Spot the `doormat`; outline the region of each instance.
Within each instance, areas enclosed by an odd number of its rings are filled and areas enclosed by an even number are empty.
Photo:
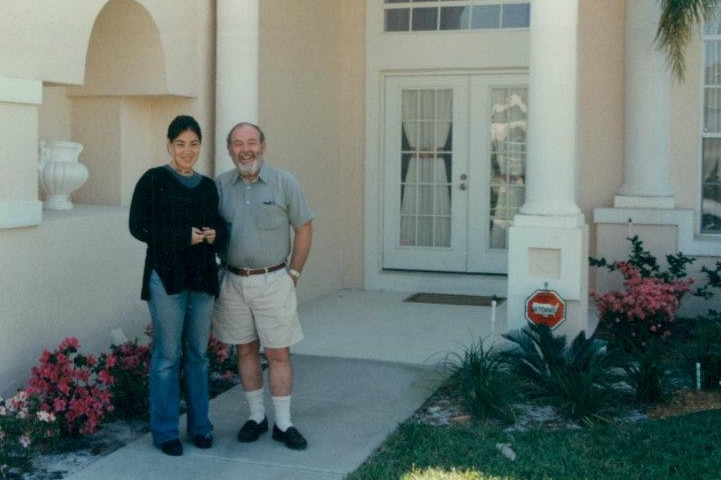
[[[405,302],[455,305],[472,306],[491,306],[494,299],[497,301],[497,305],[502,304],[506,299],[502,297],[451,294],[429,293],[417,293],[405,299]]]

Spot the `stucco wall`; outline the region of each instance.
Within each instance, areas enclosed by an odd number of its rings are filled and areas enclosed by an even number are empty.
[[[666,255],[681,252],[697,260],[687,271],[703,285],[705,277],[699,273],[701,266],[713,266],[721,249],[716,238],[698,236],[701,167],[700,140],[702,112],[702,47],[698,35],[694,36],[685,49],[686,75],[684,81],[673,81],[670,99],[657,98],[659,112],[651,110],[643,113],[650,116],[662,114],[668,104],[670,117],[669,142],[669,183],[674,192],[675,209],[622,210],[616,213],[617,223],[609,222],[608,215],[613,215],[614,197],[624,180],[624,161],[628,160],[623,145],[626,128],[624,114],[624,72],[625,2],[614,4],[582,0],[580,33],[581,51],[579,68],[581,85],[579,118],[580,202],[593,233],[591,237],[591,255],[613,261],[626,259],[629,252],[628,236],[638,236],[646,250],[650,251],[663,266]],[[591,285],[600,291],[621,288],[622,276],[591,268]],[[685,314],[706,313],[709,304],[687,296],[682,307]],[[626,221],[632,217],[634,222],[630,227]],[[670,70],[659,74],[670,75]]]
[[[699,211],[699,186],[701,179],[701,163],[700,136],[702,129],[702,93],[701,89],[703,68],[701,55],[702,49],[700,38],[696,35],[690,43],[685,55],[687,68],[685,80],[681,82],[674,82],[671,89],[670,154],[670,163],[669,180],[676,194],[676,207]],[[721,244],[717,250],[721,253]],[[697,223],[695,229],[700,228]]]
[[[28,0],[20,2],[3,2],[0,18],[0,40],[5,47],[0,50],[0,74],[24,78],[40,79],[52,82],[72,84],[81,84],[84,74],[87,43],[96,15],[109,0],[87,0],[71,2],[49,2],[41,0]]]
[[[260,93],[259,120],[266,133],[268,145],[266,160],[290,170],[298,177],[305,190],[315,214],[313,248],[298,289],[303,299],[308,299],[336,289],[362,286],[363,246],[363,186],[364,30],[365,2],[361,0],[302,0],[294,3],[291,9],[285,0],[262,0],[260,14]]]
[[[595,251],[595,228],[592,222],[594,208],[601,205],[608,206],[612,205],[615,191],[622,183],[624,151],[624,72],[625,2],[601,2],[582,0],[579,4],[578,123],[578,135],[577,154],[578,159],[577,202],[591,228],[590,251]]]
[[[4,331],[0,346],[0,397],[25,384],[31,368],[44,348],[53,348],[66,336],[78,337],[86,354],[107,351],[112,341],[111,330],[120,326],[130,338],[141,337],[149,318],[146,305],[140,299],[140,286],[145,246],[128,234],[128,206],[136,180],[146,169],[169,161],[165,137],[168,123],[178,114],[191,114],[199,120],[205,136],[197,170],[213,177],[213,161],[215,61],[215,2],[163,0],[130,0],[58,2],[31,0],[5,3],[0,21],[0,41],[14,47],[0,51],[0,79],[26,78],[19,85],[31,87],[42,82],[42,101],[32,102],[0,103],[3,118],[0,134],[0,159],[12,176],[0,183],[0,203],[39,198],[37,175],[37,140],[74,140],[86,146],[79,158],[89,169],[91,179],[72,196],[76,207],[70,211],[44,211],[39,225],[24,228],[0,229],[0,298],[0,330]],[[146,32],[155,31],[159,40],[149,58],[161,57],[166,82],[160,91],[135,91],[131,97],[111,82],[95,84],[98,90],[90,92],[72,87],[85,80],[87,48],[97,40],[109,62],[122,50],[117,37],[95,28],[97,15],[120,12],[119,25],[131,23],[134,15],[143,17]],[[122,74],[141,76],[149,72],[129,71]],[[105,18],[99,25],[114,25],[111,19]]]
[[[0,271],[14,273],[0,279],[3,304],[0,326],[5,333],[0,355],[0,396],[25,383],[30,368],[44,348],[53,348],[64,336],[77,336],[88,354],[108,349],[113,328],[122,327],[129,337],[140,336],[150,317],[139,293],[144,247],[127,233],[127,209],[136,179],[146,168],[169,161],[164,138],[168,122],[177,114],[188,113],[199,119],[205,135],[197,170],[213,177],[214,155],[212,137],[228,133],[214,131],[215,43],[214,2],[192,2],[192,8],[178,8],[177,1],[150,1],[113,0],[112,9],[103,11],[104,1],[77,2],[66,8],[81,14],[52,14],[39,1],[17,2],[0,25],[27,24],[30,32],[9,29],[28,47],[22,54],[3,51],[0,75],[39,78],[46,81],[40,106],[22,106],[24,122],[4,130],[0,137],[10,138],[23,131],[39,139],[75,140],[86,146],[79,159],[87,165],[92,179],[72,196],[77,207],[69,212],[44,212],[40,226],[1,230]],[[364,1],[305,1],[291,9],[282,0],[262,0],[260,121],[269,135],[268,160],[294,172],[305,187],[316,216],[313,250],[299,290],[301,302],[341,287],[362,287],[363,243],[363,89]],[[125,14],[140,14],[158,30],[167,75],[186,75],[172,95],[155,95],[152,91],[124,97],[124,86],[101,81],[90,89],[72,86],[84,82],[87,48],[97,48],[112,56],[114,35],[95,29],[95,15],[115,10]],[[12,160],[27,167],[25,190],[36,196],[37,145],[31,140],[22,155]],[[31,39],[40,30],[58,43]],[[37,123],[37,132],[22,123]],[[99,26],[114,25],[105,17]],[[53,62],[46,60],[54,45]],[[95,57],[88,68],[100,65]],[[102,75],[89,76],[96,82]]]
[[[144,247],[127,233],[127,210],[119,207],[77,207],[73,212],[45,212],[41,226],[0,231],[2,246],[0,253],[0,289],[3,305],[0,316],[0,329],[3,333],[0,351],[0,396],[5,395],[26,382],[31,368],[44,348],[54,348],[64,337],[73,336],[79,339],[84,353],[107,351],[112,341],[110,330],[121,326],[129,338],[143,337],[143,328],[149,321],[147,309],[140,299],[140,284]]]

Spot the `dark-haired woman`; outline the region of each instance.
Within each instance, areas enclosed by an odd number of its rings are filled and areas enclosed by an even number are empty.
[[[180,392],[180,373],[182,367],[187,405],[187,434],[197,448],[211,448],[213,427],[209,419],[208,362],[207,352],[214,300],[218,293],[218,281],[215,254],[219,239],[218,194],[213,180],[194,171],[201,147],[202,135],[198,123],[191,116],[178,116],[168,125],[167,148],[172,158],[168,164],[149,169],[139,180],[135,188],[130,209],[129,226],[132,236],[147,244],[141,295],[148,302],[153,328],[150,374],[150,426],[154,443],[167,455],[178,456],[183,454],[183,445],[179,438]]]

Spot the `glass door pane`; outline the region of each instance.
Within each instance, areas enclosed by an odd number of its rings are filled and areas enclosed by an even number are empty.
[[[493,87],[490,91],[490,135],[491,139],[489,189],[490,198],[489,215],[489,249],[508,249],[508,229],[512,224],[513,218],[524,203],[525,191],[525,174],[527,143],[527,89],[523,87]]]
[[[468,77],[451,75],[390,75],[385,78],[384,132],[383,149],[384,162],[382,186],[383,224],[383,268],[428,271],[464,272],[467,265],[468,191],[465,179],[468,155]]]
[[[449,180],[452,173],[452,109],[453,91],[446,89],[404,89],[401,93],[402,104],[401,121],[402,126],[400,174],[400,232],[399,245],[406,246],[441,247],[449,247],[451,243],[451,186]]]

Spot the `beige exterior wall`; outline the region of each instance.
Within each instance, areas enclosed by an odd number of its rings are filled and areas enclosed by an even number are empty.
[[[626,237],[637,235],[646,249],[656,256],[662,265],[667,254],[681,252],[697,259],[688,269],[689,274],[700,280],[699,269],[703,265],[712,267],[721,251],[718,239],[698,235],[701,167],[700,137],[702,114],[702,64],[700,39],[695,35],[685,52],[686,76],[684,81],[672,83],[670,101],[669,182],[675,193],[675,209],[666,210],[631,210],[619,216],[619,223],[594,222],[595,209],[604,208],[607,215],[614,204],[614,196],[623,182],[625,121],[624,114],[624,73],[625,1],[615,5],[587,0],[581,0],[580,39],[581,43],[579,120],[580,204],[592,229],[591,242],[591,255],[613,261],[627,259],[630,244]],[[622,281],[620,274],[590,269],[591,285],[601,291],[618,288]],[[688,298],[684,301],[685,313],[704,312],[710,307],[695,299]],[[662,114],[663,99],[659,99],[659,112],[649,111],[648,115]],[[630,216],[634,219],[631,226],[625,223]]]
[[[52,5],[34,0],[13,5],[0,22],[0,41],[16,35],[23,45],[22,54],[3,50],[0,76],[37,79],[43,82],[41,104],[0,104],[0,109],[14,114],[0,134],[0,143],[13,138],[24,139],[19,153],[10,159],[17,167],[0,190],[0,198],[40,200],[37,182],[37,140],[74,140],[86,146],[79,158],[88,168],[91,179],[73,194],[74,211],[43,211],[39,226],[0,230],[0,270],[18,274],[0,278],[0,288],[5,304],[0,321],[7,347],[0,348],[0,396],[23,384],[31,366],[43,348],[52,348],[68,335],[76,336],[89,353],[107,349],[112,341],[110,330],[121,326],[129,337],[140,336],[150,317],[139,295],[144,247],[127,232],[127,210],[137,178],[148,168],[168,161],[165,140],[166,127],[173,116],[186,112],[198,118],[205,135],[197,170],[214,177],[214,137],[228,132],[214,132],[215,50],[215,2],[137,1],[82,1]],[[364,1],[305,1],[291,11],[283,1],[262,0],[261,123],[269,135],[268,160],[295,173],[305,188],[316,216],[313,249],[300,289],[301,301],[344,287],[361,287],[363,275],[363,108],[364,48]],[[143,41],[123,44],[128,28]]]
[[[590,224],[594,208],[613,206],[614,195],[623,182],[625,120],[624,115],[624,70],[625,2],[597,2],[593,0],[581,0],[579,15],[579,123],[578,156],[580,165],[578,203]],[[698,210],[698,196],[697,191],[700,175],[700,158],[699,143],[701,100],[700,96],[701,50],[697,37],[686,50],[687,74],[684,82],[674,82],[671,93],[671,124],[670,181],[676,193],[676,208]]]
[[[592,222],[594,207],[612,205],[615,191],[622,184],[624,151],[624,55],[625,7],[624,2],[598,2],[591,0],[581,0],[579,7],[578,142],[577,153],[579,161],[577,203],[591,228],[591,252],[595,251],[595,235]]]
[[[0,316],[0,328],[3,332],[0,351],[0,396],[6,395],[26,382],[31,368],[45,348],[52,349],[64,338],[71,336],[78,338],[84,353],[107,351],[112,342],[111,329],[121,327],[129,338],[138,337],[144,340],[143,329],[149,322],[147,308],[140,300],[140,285],[144,247],[127,233],[127,208],[89,207],[80,206],[71,212],[45,212],[41,226],[0,231],[0,271],[13,273],[0,276],[0,289],[3,305]]]
[[[686,52],[687,71],[685,81],[680,83],[675,81],[671,93],[671,102],[670,181],[676,193],[676,208],[689,209],[699,213],[699,198],[698,187],[701,177],[701,165],[700,134],[702,130],[702,105],[703,101],[701,92],[702,78],[702,61],[701,56],[702,50],[700,39],[695,37]],[[694,228],[699,229],[698,222]],[[721,254],[721,247],[717,250]]]
[[[0,18],[0,34],[4,44],[13,48],[3,48],[0,52],[0,74],[66,84],[81,84],[84,79],[87,44],[95,18],[108,0],[88,0],[69,2],[48,2],[40,0],[30,0],[21,2],[3,2],[3,14]]]
[[[0,350],[0,397],[26,382],[30,369],[44,348],[53,348],[66,336],[77,336],[87,354],[107,350],[112,342],[111,329],[122,328],[128,337],[143,337],[143,329],[150,321],[146,306],[139,296],[145,246],[131,237],[127,230],[128,208],[135,183],[144,170],[169,161],[165,137],[168,123],[178,114],[191,114],[199,120],[204,134],[203,150],[196,169],[213,177],[215,58],[214,2],[162,0],[81,0],[70,2],[23,1],[5,3],[0,21],[0,42],[14,47],[0,50],[0,77],[32,90],[33,82],[42,82],[42,98],[37,106],[18,93],[19,100],[0,91],[0,162],[5,166],[4,180],[0,181],[0,201],[14,210],[17,202],[42,199],[38,188],[38,140],[73,140],[85,145],[79,160],[89,168],[90,180],[73,195],[73,211],[42,211],[42,221],[36,226],[0,230],[0,271],[10,274],[0,275],[0,329],[4,332]],[[128,30],[138,36],[137,42],[128,42]]]
[[[313,248],[298,290],[304,298],[311,298],[338,288],[361,288],[363,283],[364,147],[364,34],[365,0],[303,0],[295,3],[289,9],[286,0],[263,0],[260,5],[260,36],[259,121],[267,136],[268,148],[265,159],[295,173],[302,184],[315,214]]]

